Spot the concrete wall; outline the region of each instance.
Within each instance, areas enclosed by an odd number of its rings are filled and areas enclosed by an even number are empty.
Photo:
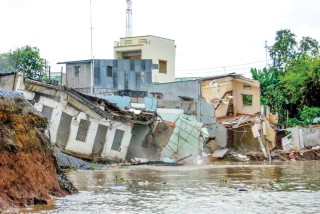
[[[92,117],[69,106],[66,106],[49,98],[41,96],[39,102],[34,105],[41,112],[44,105],[53,108],[52,115],[49,121],[49,126],[51,142],[56,142],[57,137],[58,133],[58,128],[60,123],[62,112],[64,112],[69,115],[72,116],[72,120],[70,128],[70,132],[67,143],[65,149],[76,152],[91,155],[94,144],[95,138],[99,124],[109,127],[107,132],[106,141],[100,157],[109,158],[120,158],[124,160],[126,156],[128,149],[131,137],[131,126],[120,123],[115,121],[111,123],[103,118],[97,119]],[[85,142],[80,141],[76,139],[81,119],[90,121],[90,124]],[[119,151],[112,150],[111,148],[113,141],[114,135],[117,129],[125,131]]]
[[[199,100],[200,96],[200,88],[199,81],[183,81],[179,82],[176,82],[159,84],[155,84],[149,85],[147,89],[148,91],[148,96],[151,97],[154,95],[151,93],[160,93],[163,95],[162,98],[158,99],[158,107],[164,108],[175,109],[183,109],[186,114],[197,115],[199,116],[196,118],[200,120],[199,114],[200,116],[200,104]],[[185,101],[180,97],[183,97],[186,96],[193,99],[190,101]]]
[[[163,60],[167,61],[167,74],[159,73],[159,69],[154,69],[152,73],[152,82],[160,82],[158,83],[166,82],[170,82],[175,80],[175,51],[176,53],[175,41],[173,40],[163,38],[154,36],[140,36],[134,37],[121,38],[119,44],[114,47],[114,59],[122,59],[122,52],[131,51],[141,51],[141,59],[152,59],[152,64],[159,64],[159,60]],[[129,40],[131,44],[127,44]],[[145,42],[140,42],[143,40]]]
[[[232,83],[232,78],[223,78],[225,79],[211,80],[205,80],[201,82],[202,97],[206,100],[206,102],[210,104],[216,108],[215,115],[217,117],[219,117],[226,116],[229,103],[229,100],[227,100],[227,94],[232,95],[233,86]],[[222,102],[221,99],[225,99]]]
[[[287,128],[286,130],[291,132],[290,134],[282,139],[282,144],[283,148],[285,151],[289,151],[293,150],[294,151],[298,151],[303,148],[310,147],[320,146],[320,140],[319,142],[320,136],[320,128],[304,128],[296,126],[297,127]]]
[[[303,148],[311,146],[311,147],[320,146],[320,128],[301,128],[303,129],[299,129],[300,133],[300,144],[302,147]]]
[[[197,81],[185,81],[177,82],[179,81],[175,82],[159,84],[153,84],[148,86],[148,92],[149,96],[152,96],[152,92],[161,93],[163,94],[163,100],[167,100],[174,101],[181,100],[180,96],[186,96],[194,99],[192,100],[194,101],[198,101],[200,93],[200,89],[199,82]]]
[[[0,74],[0,88],[11,90],[14,90],[16,78],[15,79],[16,75],[15,73],[6,74],[7,73],[3,74]]]
[[[155,157],[155,153],[150,152],[149,145],[150,147],[149,142],[150,143],[146,137],[151,130],[151,127],[145,125],[141,125],[137,124],[133,126],[132,135],[129,147],[129,151],[127,154],[127,158],[125,159],[129,160],[135,158],[141,158],[154,159]]]
[[[241,79],[239,78],[227,77],[225,78],[209,80],[203,80],[201,84],[202,91],[202,95],[206,101],[212,105],[216,108],[215,115],[217,117],[223,117],[227,115],[230,104],[232,109],[233,114],[244,114],[253,115],[260,111],[260,89],[259,85],[256,81]],[[252,95],[252,106],[245,106],[243,103],[243,95]]]
[[[79,62],[79,63],[66,64],[66,84],[68,87],[75,88],[90,88],[91,78],[91,63],[83,63]],[[80,66],[80,68],[79,77],[76,77],[75,74],[75,68],[76,66]]]
[[[239,79],[234,79],[233,81],[234,101],[234,109],[235,107],[237,113],[242,114],[254,115],[255,114],[259,112],[260,112],[261,107],[260,106],[260,88],[259,83],[255,83],[251,81],[247,81]],[[252,95],[252,106],[244,106],[243,103],[243,95]],[[246,86],[250,86],[250,90],[249,87],[244,87]]]
[[[151,83],[152,79],[152,73],[151,75],[152,67],[152,60],[94,60],[94,87],[100,89],[111,89],[108,91],[119,90],[126,90],[124,89],[134,90],[138,91],[144,89],[142,88]],[[90,91],[90,85],[91,61],[79,63],[71,62],[66,64],[67,74],[67,86],[73,88],[81,89],[85,90]],[[75,77],[75,67],[80,65],[80,73],[79,77]],[[107,76],[107,72],[108,66],[112,71],[112,76]]]

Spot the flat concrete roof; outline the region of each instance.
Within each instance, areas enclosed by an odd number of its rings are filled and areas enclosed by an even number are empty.
[[[120,39],[124,39],[135,38],[150,37],[155,37],[168,40],[175,41],[175,40],[162,37],[151,35],[146,35],[142,36],[138,36],[124,37],[120,37]]]

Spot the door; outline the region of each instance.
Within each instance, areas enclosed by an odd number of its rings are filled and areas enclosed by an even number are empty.
[[[56,145],[59,147],[65,148],[66,147],[70,132],[70,129],[72,118],[73,117],[64,112],[62,112],[62,113],[59,125],[57,134]]]
[[[99,124],[97,132],[94,143],[94,145],[92,149],[92,155],[102,156],[101,155],[102,151],[104,147],[106,141],[106,137],[108,129],[108,126],[101,125]]]

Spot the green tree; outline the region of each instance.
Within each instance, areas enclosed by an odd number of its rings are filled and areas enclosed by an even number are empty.
[[[295,39],[296,35],[290,31],[292,30],[286,29],[282,30],[280,30],[276,32],[275,42],[274,45],[269,48],[269,54],[273,62],[273,67],[277,69],[279,69],[279,71],[285,70],[285,64],[290,60],[295,58],[296,54],[296,49],[297,43]]]
[[[278,112],[280,124],[286,124],[287,112],[291,118],[288,123],[304,125],[311,121],[308,119],[304,119],[304,115],[309,115],[310,112],[316,112],[315,110],[307,108],[318,108],[320,105],[320,64],[319,45],[318,41],[310,37],[303,37],[298,45],[295,39],[296,36],[290,30],[286,29],[287,30],[280,30],[276,32],[275,42],[269,49],[269,53],[273,63],[271,67],[260,70],[253,68],[251,70],[252,78],[260,82],[261,96],[261,103],[270,106],[272,112]]]
[[[15,70],[15,60],[13,55],[11,51],[7,52],[9,53],[4,53],[0,54],[0,73],[5,73],[14,72]]]
[[[251,69],[252,78],[259,81],[260,82],[261,100],[261,104],[270,106],[272,112],[274,113],[278,112],[280,116],[280,121],[284,121],[285,119],[285,111],[284,107],[288,101],[287,100],[283,92],[282,86],[280,81],[278,77],[278,74],[277,69],[270,67],[272,68],[264,68],[261,70],[254,68]]]
[[[301,41],[300,42],[299,49],[300,55],[305,54],[307,54],[309,56],[314,57],[319,55],[319,45],[318,41],[310,37],[302,37]]]
[[[12,52],[17,63],[17,71],[18,71],[22,72],[25,76],[37,79],[40,79],[43,74],[45,73],[45,69],[44,68],[45,62],[40,56],[40,52],[38,48],[36,47],[26,46],[19,48]]]
[[[270,98],[269,98],[266,96],[268,91],[269,91],[271,86],[277,85],[278,80],[277,76],[278,74],[276,69],[272,68],[264,68],[261,70],[255,69],[257,68],[252,68],[250,71],[253,79],[258,80],[260,83],[261,99],[261,103],[264,105],[270,105]]]
[[[36,47],[26,46],[13,50],[15,51],[10,51],[6,53],[1,54],[0,57],[0,71],[3,72],[8,72],[17,71],[22,72],[25,76],[30,77],[36,79],[41,79],[41,78],[46,72],[45,60],[40,57],[40,52],[38,48]]]
[[[320,107],[312,107],[304,106],[302,110],[300,111],[300,115],[299,119],[295,118],[290,118],[289,121],[289,125],[292,126],[300,125],[302,126],[306,126],[312,122],[314,118],[320,115]]]
[[[312,58],[308,56],[303,56],[291,61],[288,65],[286,74],[280,77],[283,87],[285,93],[288,99],[290,104],[297,108],[301,109],[305,106],[315,107],[320,106],[320,57]]]

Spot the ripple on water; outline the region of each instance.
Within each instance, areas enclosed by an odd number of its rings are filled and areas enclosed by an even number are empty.
[[[295,164],[280,164],[269,166],[224,166],[178,167],[134,167],[124,170],[84,171],[72,172],[68,176],[80,190],[78,194],[57,199],[55,208],[48,213],[171,213],[264,213],[317,213],[320,207],[320,203],[314,203],[320,196],[320,182],[318,178],[320,175],[318,162],[306,163]],[[122,178],[120,183],[115,182],[115,178]]]

